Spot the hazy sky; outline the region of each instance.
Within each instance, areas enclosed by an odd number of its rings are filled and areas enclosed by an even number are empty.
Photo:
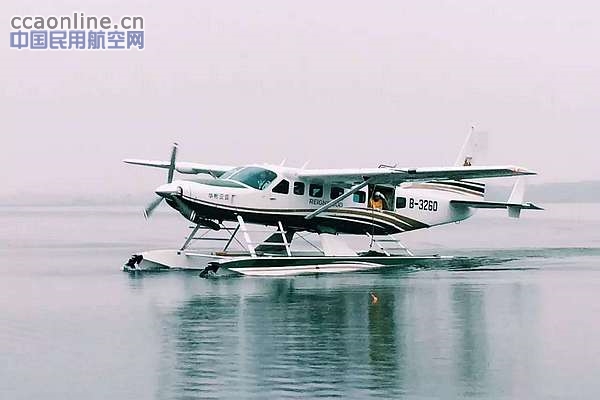
[[[165,171],[123,165],[120,160],[127,157],[168,159],[172,140],[181,143],[180,160],[232,164],[282,161],[300,165],[309,158],[313,167],[377,166],[381,162],[407,166],[452,164],[471,123],[490,132],[490,161],[523,165],[541,172],[537,182],[594,179],[600,175],[599,149],[600,115],[600,8],[596,2],[504,1],[197,1],[100,0],[80,1],[3,0],[0,9],[6,37],[1,52],[1,171],[5,192],[67,193],[148,192],[165,179]],[[75,11],[117,17],[128,13],[146,17],[146,48],[143,52],[17,51],[8,49],[10,16],[19,14],[62,15]]]

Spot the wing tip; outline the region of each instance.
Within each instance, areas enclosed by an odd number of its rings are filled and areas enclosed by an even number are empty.
[[[538,173],[539,172],[530,169],[518,166],[512,166],[512,171],[520,175],[537,175]]]
[[[129,158],[127,159],[123,159],[122,162],[127,164],[145,166],[149,167],[164,168],[168,168],[170,164],[170,163],[164,161],[160,161],[143,159],[133,159]]]
[[[528,203],[524,203],[528,206],[528,209],[535,210],[545,210],[545,209],[533,203],[529,202]]]

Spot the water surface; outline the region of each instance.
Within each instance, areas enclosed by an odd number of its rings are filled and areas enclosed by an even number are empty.
[[[405,235],[406,244],[423,253],[457,254],[468,258],[463,261],[377,272],[283,278],[238,278],[200,279],[192,272],[124,273],[118,269],[131,253],[144,249],[180,246],[188,224],[166,210],[147,224],[135,208],[0,208],[0,399],[257,398],[340,397],[353,398],[598,398],[600,394],[600,321],[600,205],[560,205],[514,222],[497,213],[484,213],[467,222]],[[373,305],[369,292],[377,294],[378,301]]]

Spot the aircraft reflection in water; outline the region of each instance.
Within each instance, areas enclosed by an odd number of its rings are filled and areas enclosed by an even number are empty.
[[[327,278],[244,282],[239,280],[211,281],[219,295],[195,295],[165,316],[169,321],[162,353],[166,355],[162,369],[172,371],[162,386],[165,393],[209,397],[217,393],[224,397],[265,397],[374,396],[395,397],[413,393],[451,397],[505,392],[517,381],[527,379],[527,361],[504,351],[502,343],[517,347],[535,345],[531,339],[537,321],[523,316],[520,306],[531,310],[531,304],[521,304],[515,309],[513,295],[521,290],[518,284],[499,288],[496,293],[483,293],[476,284],[457,282],[451,277],[442,278],[439,283],[432,279],[422,280],[415,274],[379,276],[360,275],[362,283],[356,287],[350,277],[335,281]],[[489,326],[487,313],[499,308],[511,309],[500,320],[501,326]],[[369,288],[378,285],[379,302],[370,303]],[[515,335],[502,336],[501,331],[510,325]],[[499,363],[506,367],[503,374],[496,373],[495,366]],[[390,287],[386,280],[391,277],[399,287]],[[253,285],[249,292],[239,286]],[[514,377],[512,371],[519,371],[520,377]]]
[[[468,387],[466,391],[468,395],[481,395],[479,388],[486,385],[488,359],[487,327],[485,319],[485,303],[484,294],[475,288],[459,283],[451,286],[452,303],[454,307],[456,320],[462,329],[457,329],[457,336],[455,340],[455,348],[459,355],[455,358],[458,362],[457,371],[460,381]]]

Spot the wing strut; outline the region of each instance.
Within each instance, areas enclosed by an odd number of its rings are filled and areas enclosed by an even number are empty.
[[[332,207],[341,201],[352,195],[370,183],[373,178],[369,178],[363,182],[351,188],[349,191],[327,203],[316,210],[305,216],[305,219],[309,220],[310,219]]]

